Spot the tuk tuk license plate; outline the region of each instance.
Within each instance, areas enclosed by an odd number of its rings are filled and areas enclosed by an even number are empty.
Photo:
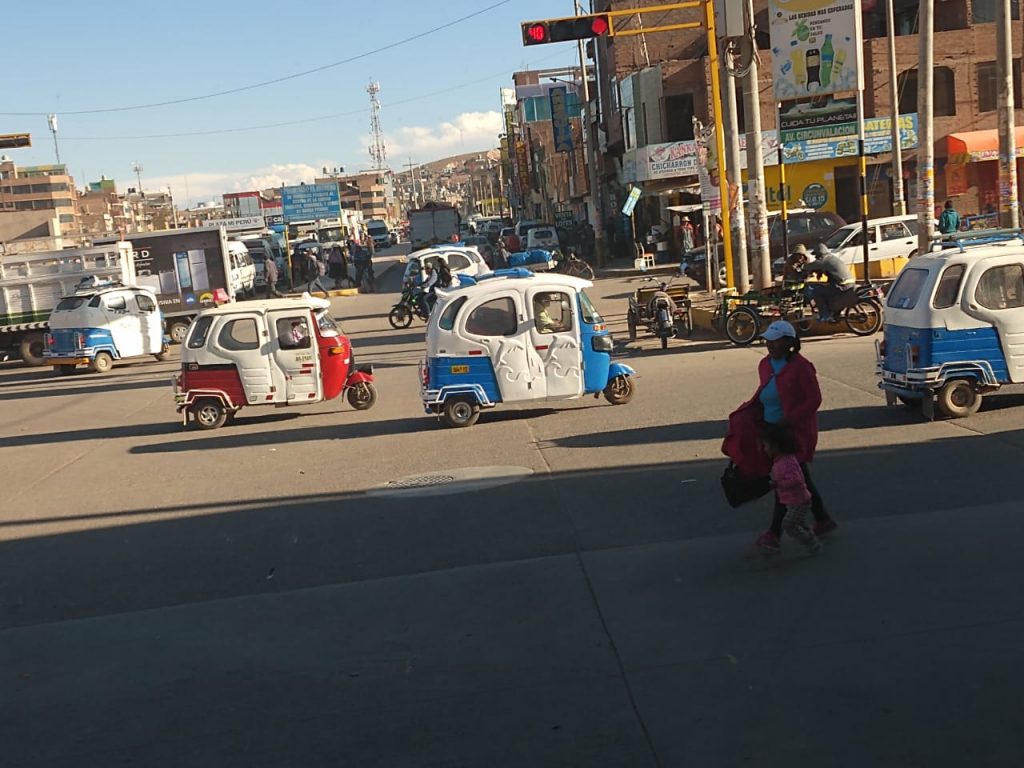
[[[469,365],[454,365],[450,367],[450,373],[454,375],[457,374],[469,374]]]

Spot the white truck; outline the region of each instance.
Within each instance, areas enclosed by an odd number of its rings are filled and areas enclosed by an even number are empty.
[[[63,296],[73,294],[82,279],[91,276],[128,285],[135,283],[131,244],[116,241],[105,246],[0,256],[0,359],[20,357],[26,365],[44,366],[44,337],[49,327],[47,321],[51,312]]]
[[[457,210],[452,206],[440,203],[428,202],[420,209],[409,211],[410,236],[411,247],[415,251],[436,244],[451,242],[452,235],[460,236],[460,216]]]

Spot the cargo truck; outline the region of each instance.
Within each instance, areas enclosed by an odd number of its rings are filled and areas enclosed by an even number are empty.
[[[435,244],[451,242],[453,234],[460,238],[460,217],[458,211],[452,206],[439,203],[427,202],[422,209],[409,210],[410,240],[413,251]]]

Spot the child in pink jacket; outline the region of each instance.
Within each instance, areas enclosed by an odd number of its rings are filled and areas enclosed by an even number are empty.
[[[786,513],[782,523],[783,531],[802,543],[811,554],[816,553],[821,545],[813,531],[806,523],[807,517],[811,510],[811,494],[806,484],[804,474],[797,456],[797,446],[791,430],[780,424],[767,424],[761,434],[761,446],[764,454],[772,460],[771,478],[778,500],[786,506]]]

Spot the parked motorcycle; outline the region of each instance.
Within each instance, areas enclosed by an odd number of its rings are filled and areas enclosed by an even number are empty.
[[[430,310],[425,301],[425,295],[412,286],[404,286],[402,292],[400,300],[392,308],[387,319],[391,326],[396,329],[408,328],[416,317],[426,323],[429,318]]]

